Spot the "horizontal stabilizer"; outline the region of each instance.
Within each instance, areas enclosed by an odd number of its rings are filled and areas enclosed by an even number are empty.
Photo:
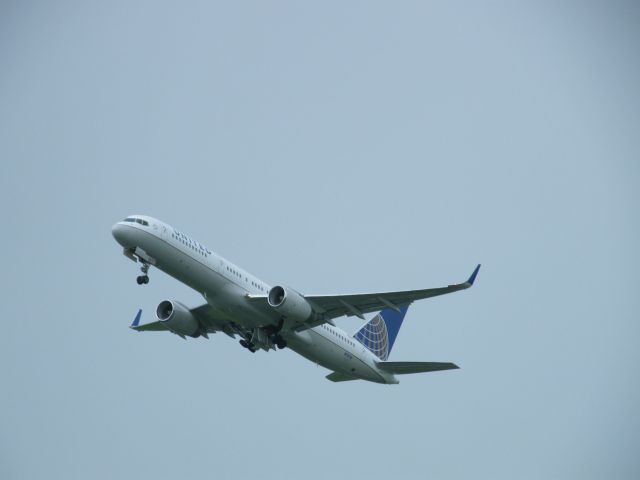
[[[407,374],[438,371],[454,369],[458,369],[459,367],[453,363],[431,362],[385,362],[376,362],[377,366],[383,371],[394,374]]]
[[[345,381],[358,380],[358,378],[353,377],[349,375],[338,372],[334,372],[326,376],[327,379],[333,382],[341,382]]]

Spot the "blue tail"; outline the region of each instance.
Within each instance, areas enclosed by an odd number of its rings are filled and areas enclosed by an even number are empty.
[[[381,311],[370,321],[354,334],[354,338],[362,344],[375,355],[382,360],[387,360],[390,353],[409,306],[400,306],[398,311],[388,308]]]

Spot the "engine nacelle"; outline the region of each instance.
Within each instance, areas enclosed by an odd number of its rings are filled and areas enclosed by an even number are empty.
[[[268,294],[268,302],[271,307],[275,309],[285,317],[302,322],[307,320],[313,314],[313,310],[311,306],[302,295],[291,289],[281,286],[273,286]]]
[[[178,302],[166,300],[160,303],[156,309],[156,313],[158,320],[164,323],[169,330],[176,334],[190,336],[195,338],[199,336],[200,326],[198,321],[189,310],[186,306]]]

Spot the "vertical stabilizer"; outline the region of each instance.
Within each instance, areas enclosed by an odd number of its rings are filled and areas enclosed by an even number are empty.
[[[409,306],[405,305],[398,308],[399,311],[389,308],[381,311],[370,321],[361,328],[353,337],[362,344],[375,355],[382,360],[387,360],[392,348]]]

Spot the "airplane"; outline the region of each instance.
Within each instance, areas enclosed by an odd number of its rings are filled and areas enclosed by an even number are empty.
[[[457,369],[457,364],[441,362],[409,362],[387,361],[410,304],[415,301],[467,289],[473,285],[480,267],[476,267],[466,282],[438,288],[404,291],[331,295],[304,295],[289,287],[280,285],[271,286],[217,254],[185,233],[161,221],[146,215],[131,215],[113,225],[111,234],[123,248],[124,255],[140,265],[141,274],[136,278],[139,285],[150,283],[148,273],[152,265],[200,293],[207,302],[192,309],[175,300],[163,300],[156,308],[157,321],[141,324],[142,309],[138,311],[130,328],[136,331],[167,331],[184,338],[209,338],[209,334],[222,332],[233,338],[240,337],[239,343],[251,352],[289,348],[303,357],[332,371],[326,378],[334,382],[363,380],[384,384],[398,384],[397,375]],[[334,324],[334,319],[343,316],[357,316],[365,322],[352,336]],[[373,318],[367,321],[364,314],[377,312]]]

